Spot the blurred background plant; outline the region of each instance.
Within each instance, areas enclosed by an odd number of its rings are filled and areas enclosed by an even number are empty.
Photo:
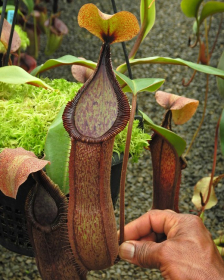
[[[65,23],[60,18],[60,12],[58,9],[58,0],[54,0],[51,10],[50,9],[51,4],[49,1],[33,0],[26,0],[20,1],[6,0],[4,1],[0,1],[0,12],[4,17],[1,19],[2,33],[0,44],[0,52],[2,55],[2,65],[8,65],[8,61],[12,64],[20,66],[27,71],[30,72],[37,66],[36,60],[39,55],[40,42],[41,34],[45,34],[46,38],[45,55],[52,55],[61,45],[63,37],[68,33],[68,29]],[[12,48],[13,43],[10,50],[7,52],[10,42],[10,36],[11,30],[15,35],[11,39],[14,43],[17,35],[20,39],[20,45],[17,38],[17,43],[16,48]],[[12,25],[12,29],[9,27],[8,23]],[[3,18],[5,18],[3,27]],[[7,41],[3,39],[7,37]],[[13,57],[9,55],[13,53]],[[72,2],[68,0],[67,2]]]

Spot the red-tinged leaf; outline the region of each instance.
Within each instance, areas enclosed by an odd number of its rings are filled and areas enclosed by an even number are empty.
[[[153,172],[153,209],[170,209],[179,212],[178,204],[179,198],[179,193],[181,178],[181,170],[185,168],[186,165],[182,158],[178,156],[177,152],[174,148],[165,138],[155,132],[150,143],[150,148],[152,160]],[[163,127],[170,129],[170,122],[171,114],[168,112],[165,117],[163,123]]]
[[[172,118],[175,124],[183,124],[189,120],[194,114],[199,104],[199,101],[194,99],[187,98],[183,96],[179,96],[174,94],[167,93],[162,91],[157,91],[155,96],[157,103],[167,110],[171,110],[172,112]]]
[[[79,65],[72,65],[71,69],[73,77],[79,82],[84,83],[88,80],[91,75],[93,74],[94,70],[91,69],[85,66]],[[80,57],[80,59],[86,60],[85,59]]]
[[[93,4],[87,4],[82,6],[79,12],[78,17],[78,22],[80,26],[86,28],[89,32],[93,34],[99,38],[104,42],[111,43],[109,44],[130,40],[137,35],[140,29],[139,28],[138,20],[132,13],[125,11],[120,12],[113,15],[104,14]]]
[[[0,155],[0,190],[7,196],[14,198],[16,198],[19,186],[26,181],[27,177],[32,173],[41,170],[45,165],[49,163],[49,161],[43,160],[38,159],[33,152],[26,151],[22,148],[11,149],[7,148],[2,151]]]
[[[208,193],[210,180],[211,180],[211,177],[205,177],[198,181],[194,188],[194,194],[192,198],[192,202],[196,207],[199,211],[202,207],[204,202],[206,201]],[[217,203],[217,198],[215,194],[214,187],[212,186],[210,197],[208,202],[205,207],[205,209],[209,209],[216,205]],[[213,178],[213,183],[218,178],[216,177]]]
[[[11,25],[6,21],[8,20],[4,19],[3,26],[3,27],[0,40],[6,49],[8,48],[8,44],[11,30]],[[21,40],[19,36],[16,31],[14,31],[13,36],[12,45],[11,43],[11,48],[10,52],[14,52],[18,50],[21,44]],[[1,19],[1,15],[0,17]]]
[[[10,66],[8,66],[0,67],[0,82],[12,84],[25,84],[25,83],[34,85],[38,87],[42,87],[48,89],[53,90],[52,88],[43,81],[42,80],[31,75],[21,68],[22,67],[12,65]]]

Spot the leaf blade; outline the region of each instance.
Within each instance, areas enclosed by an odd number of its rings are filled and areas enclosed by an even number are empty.
[[[142,42],[152,28],[155,22],[156,13],[155,2],[154,3],[151,2],[155,0],[141,0],[140,8],[140,12],[141,24],[143,28],[143,33]],[[151,6],[149,9],[148,7],[151,5]],[[152,5],[150,4],[152,3]]]
[[[224,109],[223,109],[220,122],[220,134],[221,148],[222,153],[224,156]]]
[[[131,92],[135,95],[139,92],[146,91],[153,92],[157,90],[165,81],[165,79],[153,78],[146,78],[136,79],[132,80],[123,74],[115,70],[114,71],[117,77],[121,79],[126,85],[122,88],[123,92]]]
[[[0,173],[0,190],[7,196],[14,198],[16,198],[17,193],[20,185],[25,182],[29,175],[40,170],[49,163],[49,161],[38,159],[33,152],[26,151],[22,148],[18,148],[14,149],[5,148],[0,155],[0,164],[1,168]]]
[[[140,111],[145,121],[149,124],[151,128],[159,134],[163,136],[171,145],[173,145],[179,157],[183,154],[184,150],[185,150],[186,144],[185,140],[173,132],[169,130],[159,126],[155,124],[154,123],[147,115]]]
[[[183,13],[188,17],[193,17],[197,18],[198,10],[200,6],[200,5],[203,0],[182,0],[181,3],[181,8]]]
[[[223,99],[224,97],[224,80],[220,78],[217,77],[216,79],[217,83],[217,85],[219,93],[222,97]],[[223,70],[224,70],[224,50],[220,58],[217,68]]]
[[[69,182],[68,169],[68,159],[70,152],[70,144],[71,142],[65,129],[64,128],[62,120],[62,115],[64,111],[65,106],[63,106],[49,128],[45,144],[45,159],[51,162],[51,165],[46,165],[46,170],[47,174],[55,184],[57,184],[61,190],[65,195],[69,193],[69,185],[68,180]]]
[[[5,66],[0,68],[0,82],[12,84],[25,84],[25,83],[34,85],[39,87],[39,86],[44,88],[53,90],[52,88],[43,81],[31,75],[24,70],[20,67],[11,65],[12,66]]]
[[[36,76],[41,73],[50,69],[53,68],[60,66],[73,64],[82,65],[94,70],[96,67],[96,63],[89,60],[84,60],[80,58],[70,55],[66,55],[56,59],[50,59],[48,60],[43,64],[34,69],[31,73],[31,75]]]
[[[134,59],[130,60],[130,65],[132,66],[142,64],[167,64],[176,65],[187,66],[192,69],[206,74],[214,75],[219,77],[224,78],[224,71],[210,66],[198,64],[178,58],[174,59],[175,58],[165,57],[161,57],[157,56],[155,57],[151,57],[138,59]],[[116,71],[124,73],[127,69],[127,65],[125,64],[121,64],[116,70]]]
[[[205,4],[203,7],[201,12],[199,21],[199,25],[201,25],[206,18],[213,15],[214,14],[224,12],[224,3],[215,1],[210,1],[206,3]]]

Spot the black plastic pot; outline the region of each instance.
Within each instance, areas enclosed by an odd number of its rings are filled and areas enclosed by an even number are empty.
[[[25,183],[20,186],[16,199],[11,198],[4,195],[0,190],[0,244],[4,247],[13,252],[23,255],[34,257],[33,249],[28,236],[27,224],[25,214],[25,203],[28,193],[35,183],[34,179],[30,175]],[[112,160],[111,173],[111,192],[114,208],[119,194],[120,185],[120,181],[121,171],[122,167],[123,155],[119,157],[115,152]]]
[[[33,257],[34,256],[32,246],[29,240],[26,221],[25,216],[25,201],[29,191],[32,187],[35,182],[30,175],[25,183],[20,186],[16,199],[11,198],[4,195],[0,190],[0,244],[9,250],[20,254]]]
[[[116,207],[116,203],[119,195],[120,189],[120,181],[122,168],[123,158],[123,154],[118,155],[117,153],[113,153],[112,163],[111,170],[111,195],[114,208]]]

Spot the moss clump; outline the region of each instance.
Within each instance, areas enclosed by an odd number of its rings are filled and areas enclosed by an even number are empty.
[[[30,41],[28,37],[26,32],[22,30],[22,29],[19,25],[15,25],[15,30],[18,34],[21,40],[21,43],[20,48],[22,51],[26,50],[27,46],[31,45],[30,44]]]
[[[136,120],[133,123],[132,134],[129,152],[132,158],[132,162],[137,162],[144,149],[148,146],[148,142],[151,138],[151,136],[143,131],[142,129],[138,127],[140,121]],[[123,152],[124,152],[125,148],[126,140],[127,135],[128,125],[127,125],[124,130],[119,133],[115,138],[114,148],[114,152],[118,153],[119,154]]]
[[[3,148],[7,147],[11,148],[22,147],[27,150],[33,151],[38,157],[42,157],[44,148],[45,141],[48,129],[50,125],[63,105],[73,98],[75,94],[81,86],[81,84],[72,83],[62,79],[57,79],[53,80],[45,79],[45,82],[49,84],[55,91],[46,90],[42,88],[29,85],[12,85],[0,83],[0,153]]]
[[[11,148],[22,147],[27,150],[32,151],[39,157],[44,156],[44,147],[48,129],[58,113],[62,106],[68,104],[66,103],[72,99],[83,84],[70,82],[63,79],[53,79],[55,80],[44,79],[45,82],[56,90],[52,91],[26,84],[22,85],[13,85],[0,83],[0,152],[6,147]],[[133,126],[132,136],[130,148],[130,152],[133,161],[137,161],[144,148],[147,147],[150,136],[149,134],[145,134],[138,126],[138,122],[136,119]],[[127,132],[127,127],[115,137],[114,152],[119,154],[124,152]]]

